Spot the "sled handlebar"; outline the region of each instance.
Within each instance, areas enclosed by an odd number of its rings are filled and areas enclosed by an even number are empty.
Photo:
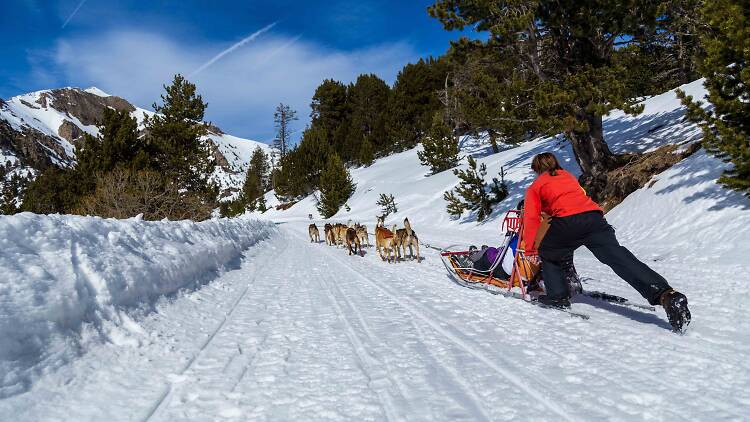
[[[507,211],[505,216],[501,227],[501,231],[511,231],[518,232],[522,225],[523,220],[522,215],[522,211],[513,209]]]

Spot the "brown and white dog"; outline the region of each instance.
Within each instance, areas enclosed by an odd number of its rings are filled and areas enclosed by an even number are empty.
[[[338,245],[344,245],[348,228],[346,225],[338,223],[334,225],[334,233],[337,246]]]
[[[335,238],[333,225],[329,223],[326,223],[324,227],[324,233],[326,244],[329,246],[333,246],[335,243]]]
[[[355,229],[353,228],[348,228],[345,235],[346,239],[346,245],[348,249],[349,255],[356,254],[354,255],[361,253],[361,244],[359,238]]]
[[[369,237],[368,234],[367,229],[365,225],[355,224],[355,228],[357,235],[359,238],[361,245],[368,247],[370,247]]]
[[[375,243],[376,249],[382,260],[392,262],[391,254],[394,252],[394,241],[395,237],[394,232],[385,228],[384,216],[378,216],[375,231]],[[394,229],[395,231],[395,224]]]
[[[318,243],[320,242],[320,235],[319,230],[315,224],[310,224],[308,230],[309,237],[311,242]]]
[[[394,242],[398,260],[406,256],[406,248],[409,247],[409,254],[411,259],[414,259],[414,250],[416,250],[416,258],[418,263],[420,262],[419,249],[419,240],[417,234],[412,229],[408,218],[404,218],[404,229],[395,230],[395,238]]]

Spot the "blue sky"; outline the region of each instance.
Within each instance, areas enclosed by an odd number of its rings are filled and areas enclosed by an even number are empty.
[[[444,31],[439,22],[427,16],[426,9],[432,2],[428,0],[331,0],[327,1],[277,0],[4,0],[0,17],[0,58],[0,98],[36,90],[64,86],[97,87],[149,109],[173,74],[179,72],[190,76],[208,104],[207,118],[230,134],[268,142],[273,136],[273,108],[280,102],[291,104],[303,118],[296,125],[301,130],[307,121],[310,99],[315,88],[325,77],[350,82],[360,73],[375,73],[391,84],[403,64],[426,56],[442,54],[458,33]],[[254,33],[274,23],[272,27],[212,62],[213,58]]]

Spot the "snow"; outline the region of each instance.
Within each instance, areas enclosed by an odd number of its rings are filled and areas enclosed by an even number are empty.
[[[689,298],[693,321],[684,337],[672,333],[661,307],[653,313],[577,297],[572,310],[592,316],[586,321],[451,283],[435,249],[421,247],[423,261],[387,264],[369,247],[363,257],[350,257],[344,249],[311,243],[307,237],[308,212],[321,227],[313,196],[287,209],[253,216],[276,222],[275,230],[246,218],[198,223],[151,223],[78,217],[20,215],[0,219],[0,270],[15,282],[0,284],[0,316],[14,315],[0,338],[30,338],[33,364],[21,357],[2,361],[4,399],[0,399],[0,420],[153,420],[745,420],[750,412],[750,323],[746,317],[744,291],[750,266],[750,199],[714,183],[726,164],[701,150],[661,174],[607,214],[621,242]],[[400,212],[387,218],[389,226],[408,217],[423,243],[440,246],[456,243],[497,244],[503,211],[515,205],[532,179],[529,160],[540,151],[554,151],[568,169],[578,173],[570,148],[558,138],[540,139],[492,154],[482,139],[464,138],[461,147],[487,165],[490,176],[504,166],[511,194],[485,223],[475,223],[469,214],[453,220],[446,213],[442,194],[456,183],[450,171],[430,176],[412,150],[378,160],[370,167],[351,170],[358,190],[331,222],[361,221],[373,228],[378,193],[394,194]],[[645,100],[645,113],[634,118],[615,112],[605,119],[606,137],[615,151],[651,149],[667,143],[683,145],[700,139],[698,128],[682,119],[684,111],[672,92]],[[576,253],[576,267],[587,281],[583,288],[610,292],[644,304],[636,292],[583,249]],[[167,277],[126,278],[138,266],[168,267]],[[242,232],[251,238],[263,228],[268,239],[239,246],[225,239]],[[221,262],[204,256],[221,244],[239,259]],[[88,269],[96,269],[101,278],[84,279]],[[114,246],[104,231],[121,233]],[[700,95],[700,84],[683,87]],[[133,283],[134,293],[122,287],[126,279]],[[65,330],[69,320],[80,329]],[[210,236],[201,233],[206,227],[216,231]]]
[[[212,133],[203,138],[214,143],[222,154],[227,160],[230,168],[226,169],[217,166],[213,175],[213,180],[217,181],[221,190],[228,189],[235,189],[236,193],[224,200],[236,199],[245,181],[250,159],[255,149],[259,146],[268,156],[272,150],[268,144],[241,138],[226,134],[216,134]]]
[[[107,97],[111,96],[111,95],[107,93],[96,87],[90,87],[88,88],[83,91],[102,97]]]
[[[75,147],[67,140],[58,135],[58,131],[63,122],[67,120],[77,126],[83,131],[93,136],[99,136],[99,129],[94,125],[85,125],[77,118],[54,109],[50,105],[43,107],[37,102],[42,95],[49,95],[52,91],[39,91],[10,98],[0,110],[0,119],[8,121],[15,130],[21,130],[25,127],[29,127],[49,136],[59,143],[65,152],[66,157],[58,157],[62,160],[75,159]]]
[[[157,113],[137,107],[134,111],[130,113],[131,118],[135,118],[138,123],[139,129],[145,129],[145,121],[146,117],[151,118]]]
[[[133,325],[122,309],[138,308],[143,309],[159,298],[186,288],[194,288],[207,280],[211,273],[231,265],[246,248],[270,236],[273,227],[267,223],[247,220],[223,220],[195,223],[187,221],[175,222],[146,222],[136,218],[122,221],[87,217],[61,216],[43,216],[24,213],[18,215],[0,217],[0,271],[4,280],[0,287],[0,336],[3,340],[0,350],[1,397],[24,390],[40,367],[56,367],[74,357],[78,349],[96,337],[117,343]]]

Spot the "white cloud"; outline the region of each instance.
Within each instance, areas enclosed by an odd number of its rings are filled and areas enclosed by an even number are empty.
[[[311,98],[315,89],[323,79],[332,78],[351,83],[360,73],[375,73],[391,84],[402,66],[418,57],[417,52],[407,43],[386,44],[353,51],[340,51],[306,41],[302,38],[266,34],[253,42],[236,49],[195,76],[194,80],[205,101],[209,103],[207,118],[230,133],[262,140],[269,140],[273,132],[273,110],[280,101],[289,104],[300,114],[299,126],[306,124]],[[170,39],[158,34],[139,31],[118,31],[85,38],[71,38],[60,40],[55,47],[52,66],[64,76],[65,85],[96,86],[107,92],[124,97],[140,106],[148,108],[163,93],[162,85],[169,82],[175,73],[189,74],[231,44],[197,44]]]

